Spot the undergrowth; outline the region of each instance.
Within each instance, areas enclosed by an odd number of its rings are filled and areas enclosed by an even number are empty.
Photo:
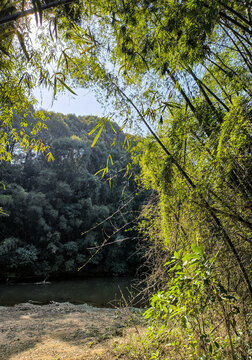
[[[175,252],[171,260],[165,264],[167,274],[172,273],[172,277],[169,279],[167,290],[158,292],[151,297],[150,306],[143,315],[148,324],[135,325],[125,332],[123,338],[113,343],[113,358],[117,359],[140,360],[176,360],[180,359],[205,360],[248,360],[252,358],[252,350],[250,342],[250,325],[247,314],[250,310],[243,305],[250,303],[245,299],[239,298],[226,288],[216,277],[216,257],[208,259],[205,254],[202,246],[191,245],[191,251],[185,252],[181,251]]]

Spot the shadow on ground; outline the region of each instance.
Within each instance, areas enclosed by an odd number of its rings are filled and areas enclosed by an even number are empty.
[[[98,309],[83,305],[77,306],[68,303],[64,304],[53,303],[48,305],[40,306],[28,304],[21,304],[12,308],[0,307],[0,359],[11,360],[43,360],[70,359],[74,360],[81,359],[90,359],[94,358],[92,354],[100,354],[103,350],[103,343],[112,336],[121,336],[124,328],[132,316],[131,312],[124,309],[120,311],[113,309]]]

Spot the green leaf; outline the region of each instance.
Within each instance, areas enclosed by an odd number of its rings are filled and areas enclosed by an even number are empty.
[[[116,130],[115,130],[113,125],[111,121],[112,120],[108,120],[111,127],[114,133],[116,134]]]
[[[196,254],[201,256],[202,258],[204,254],[204,250],[202,245],[200,245],[192,244],[191,247],[192,251]]]
[[[110,159],[111,165],[113,165],[113,161],[110,153],[108,157]]]
[[[177,261],[175,259],[171,259],[173,260],[167,262],[162,266],[167,266]]]
[[[104,121],[106,122],[106,119],[105,118],[101,118],[100,120],[96,125],[88,134],[89,135],[93,134],[96,130],[97,129],[101,126]]]
[[[28,61],[30,60],[30,58],[26,48],[23,35],[17,30],[16,29],[16,33],[18,37],[19,42],[24,53]]]
[[[77,95],[63,80],[59,78],[57,78],[60,83],[69,91],[75,95]]]
[[[83,50],[80,55],[82,55],[88,51],[89,51],[95,47],[95,45],[93,45]]]
[[[55,75],[54,82],[54,88],[53,97],[55,98],[57,91],[57,78]]]
[[[46,154],[48,162],[54,161],[55,160],[51,152],[49,152]]]
[[[179,259],[182,251],[182,250],[181,248],[178,252],[176,251],[175,251],[173,256],[174,256],[175,259]]]
[[[123,77],[131,83],[135,85],[137,84],[131,79],[125,75],[123,73]]]
[[[99,170],[93,175],[95,176],[101,172],[103,171],[103,177],[106,169],[107,168],[104,168]]]
[[[100,127],[100,128],[94,139],[92,143],[91,148],[93,148],[99,138],[100,135],[103,129],[104,125],[103,123]]]
[[[188,321],[186,316],[182,316],[181,319],[183,328],[187,328],[187,325]]]

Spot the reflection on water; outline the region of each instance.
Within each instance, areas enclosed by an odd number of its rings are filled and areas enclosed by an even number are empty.
[[[0,306],[11,306],[16,304],[30,301],[31,303],[45,304],[51,301],[60,302],[70,302],[74,304],[80,304],[85,303],[99,307],[107,306],[111,306],[122,299],[122,294],[127,299],[129,299],[130,292],[129,290],[132,280],[131,278],[91,278],[89,279],[82,279],[58,281],[53,281],[49,284],[14,284],[10,285],[0,284]]]

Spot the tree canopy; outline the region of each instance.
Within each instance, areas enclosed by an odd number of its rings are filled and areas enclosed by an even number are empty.
[[[5,215],[1,216],[0,267],[0,278],[21,279],[26,277],[61,276],[69,274],[78,274],[78,268],[84,267],[79,274],[85,276],[98,275],[132,275],[141,262],[141,255],[138,249],[138,235],[133,228],[139,218],[140,208],[145,198],[143,194],[136,195],[137,189],[132,176],[130,180],[125,174],[130,155],[119,144],[124,141],[125,136],[122,132],[112,148],[111,143],[115,135],[110,126],[107,129],[107,134],[102,134],[99,142],[94,148],[90,148],[93,140],[88,134],[97,123],[99,119],[95,117],[79,117],[54,113],[46,113],[48,130],[43,130],[40,134],[42,141],[50,146],[55,160],[48,163],[45,154],[35,154],[31,151],[19,151],[17,145],[14,141],[11,148],[12,162],[0,162],[0,182],[5,185],[0,189],[0,206],[4,208]],[[106,165],[108,155],[114,166],[102,177],[93,175]],[[118,129],[117,124],[113,124],[114,129]],[[27,119],[29,123],[33,120]]]

